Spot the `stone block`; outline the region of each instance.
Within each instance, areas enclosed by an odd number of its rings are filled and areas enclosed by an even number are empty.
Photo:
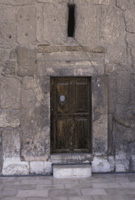
[[[3,64],[8,60],[9,55],[9,51],[4,49],[0,49],[0,63]]]
[[[133,7],[134,5],[134,0],[127,0],[129,1],[125,0],[117,0],[117,5],[120,9],[125,10],[126,10]]]
[[[117,87],[116,96],[116,102],[122,104],[128,104],[130,100],[131,96],[130,98],[130,91],[131,83],[130,78],[131,80],[130,73],[124,72],[125,71],[121,72],[123,71],[119,72],[121,73],[117,73],[116,78],[116,89]]]
[[[36,9],[33,7],[26,7],[24,8],[20,8],[18,11],[17,20],[18,18],[17,23],[18,21],[17,26],[17,40],[19,43],[20,44],[31,44],[36,42]]]
[[[92,0],[92,3],[97,5],[101,5],[99,4],[104,5],[109,5],[111,2],[111,0]]]
[[[107,152],[108,142],[108,116],[107,114],[101,115],[100,114],[96,116],[95,115],[96,119],[94,119],[93,124],[93,152],[101,154],[103,154]]]
[[[63,1],[64,2],[60,2],[62,3],[54,1],[51,3],[49,3],[43,7],[43,18],[44,20],[42,29],[43,31],[43,37],[44,41],[45,41],[49,44],[53,44],[62,45],[67,39],[67,12],[68,10],[67,3]],[[41,28],[40,29],[41,31]]]
[[[97,157],[95,156],[92,162],[92,172],[96,172],[94,173],[101,172],[109,172],[113,171],[112,168],[113,163],[110,164],[107,157]]]
[[[34,161],[32,162],[30,162],[30,173],[33,174],[47,174],[45,175],[50,174],[51,174],[52,170],[51,163],[47,161],[43,162],[45,161],[36,161],[38,162]]]
[[[92,100],[93,106],[95,117],[96,119],[96,115],[102,114],[106,114],[108,111],[108,77],[106,76],[96,76],[98,77],[93,77],[92,80],[92,91],[93,95],[92,93],[93,98]]]
[[[81,1],[80,1],[78,2],[77,3],[77,15],[76,20],[75,37],[76,42],[77,40],[78,45],[84,45],[89,46],[93,44],[97,44],[99,40],[99,25],[98,27],[99,21],[100,11],[98,7],[90,4],[91,3],[85,2],[83,2],[83,5]],[[84,11],[85,9],[85,13]]]
[[[124,29],[124,22],[122,18],[122,15],[119,9],[114,8],[116,7],[111,6],[107,7],[102,7],[101,15],[100,19],[101,23],[101,31],[100,42],[103,44],[124,44],[124,33],[123,35]]]
[[[43,98],[44,100],[44,95],[43,91],[45,90],[45,93],[49,92],[49,90],[46,86],[48,85],[45,85],[45,88],[42,88],[41,85],[42,85],[41,81],[42,79],[39,80],[38,78],[25,77],[23,82],[25,90],[26,91],[31,91],[29,90],[33,91],[34,95],[34,98],[37,100],[35,101],[42,102]],[[44,84],[46,83],[45,78],[43,78],[43,84]]]
[[[23,81],[23,87],[21,95],[21,103],[23,111],[22,112],[22,116],[21,121],[23,134],[22,139],[22,146],[21,153],[22,157],[26,160],[35,160],[33,161],[40,160],[46,160],[48,156],[49,150],[50,152],[49,130],[50,129],[46,126],[49,124],[49,107],[50,103],[48,95],[49,89],[46,83],[46,79],[42,78],[39,82],[39,79],[29,77],[25,77]],[[37,171],[34,172],[34,168],[32,172],[34,173]],[[45,93],[47,94],[43,94],[43,90]]]
[[[5,112],[0,112],[0,128],[12,127],[13,128],[19,127],[20,123],[20,113],[17,111],[7,111]]]
[[[128,159],[127,158],[126,153],[122,152],[118,152],[120,153],[117,155],[115,155],[115,171],[118,172],[125,172],[129,171],[129,166],[130,164]]]
[[[83,178],[90,177],[91,175],[91,165],[89,164],[68,165],[55,165],[57,164],[53,165],[53,177],[56,178],[60,178],[58,179],[65,178]]]
[[[3,47],[8,48],[14,46],[14,45],[16,42],[16,8],[12,7],[5,6],[1,5],[0,8],[0,32],[1,38],[0,43],[0,47],[3,48]]]
[[[34,4],[35,2],[35,0],[22,0],[24,1],[16,0],[0,0],[0,4],[2,4],[16,6],[30,5]]]
[[[64,62],[54,61],[38,60],[38,62],[37,73],[39,77],[46,76],[46,77],[55,76],[92,76],[96,74],[101,75],[105,74],[104,73],[104,66],[102,62],[96,61],[80,61],[76,63],[77,62]]]
[[[134,102],[135,98],[135,74],[132,74],[131,77],[131,103],[134,104],[135,104],[135,100]]]
[[[115,109],[116,105],[116,79],[115,74],[111,74],[108,79],[108,102],[109,106],[108,104],[109,113],[114,113],[116,108]]]
[[[132,48],[131,51],[133,64],[134,70],[135,68],[135,48]]]
[[[17,57],[16,52],[16,48],[14,48],[10,50],[9,59],[16,60]]]
[[[29,173],[29,166],[27,162],[23,162],[19,159],[21,158],[5,158],[3,161],[3,167],[2,174],[5,175],[28,175]]]
[[[135,34],[131,33],[127,32],[126,39],[127,42],[129,47],[131,48],[135,48],[134,35]]]
[[[15,75],[16,73],[17,68],[17,64],[16,61],[12,60],[8,60],[5,65],[3,70],[3,74],[8,75],[6,76],[11,75]]]
[[[100,153],[105,153],[107,150],[108,132],[108,78],[105,76],[99,76],[101,77],[96,77],[92,79],[92,109],[93,117],[92,115],[93,121],[93,152]]]
[[[17,72],[18,76],[24,77],[25,76],[34,76],[35,69],[36,53],[35,49],[29,49],[25,47],[18,47],[17,50],[17,56],[18,66],[18,70]]]
[[[134,172],[135,170],[135,155],[131,155],[131,171]]]
[[[2,139],[2,144],[3,154],[3,158],[12,158],[19,157],[20,155],[20,135],[19,130],[8,129],[4,129],[6,130],[3,130]]]
[[[126,26],[126,30],[131,33],[135,33],[135,11],[134,13],[135,7],[133,7],[125,11],[125,16]]]
[[[14,78],[10,78],[2,77],[0,83],[1,81],[0,90],[1,88],[1,93],[0,97],[1,101],[1,107],[4,109],[9,109],[7,108],[15,109],[19,109],[20,107],[20,81],[18,79]]]
[[[127,51],[125,46],[119,46],[115,45],[115,46],[108,47],[107,49],[107,53],[105,55],[105,60],[106,64],[112,63],[114,63],[112,64],[117,63],[117,65],[120,64],[124,64],[127,63],[127,54],[126,56]],[[116,66],[115,70],[118,70],[119,69],[118,66]]]
[[[2,171],[2,165],[3,161],[2,156],[2,131],[0,129],[0,175]]]

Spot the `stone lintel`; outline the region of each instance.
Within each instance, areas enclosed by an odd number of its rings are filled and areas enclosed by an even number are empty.
[[[43,45],[39,45],[38,48],[38,53],[46,53],[59,52],[72,51],[70,52],[76,51],[74,52],[82,51],[94,53],[105,53],[105,49],[103,47],[99,46],[92,48],[91,48],[87,46],[51,46]]]

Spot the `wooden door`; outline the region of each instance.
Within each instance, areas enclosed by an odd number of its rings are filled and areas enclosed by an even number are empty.
[[[74,77],[76,78],[70,77],[66,77],[60,78],[51,78],[51,153],[64,153],[91,152],[91,82],[90,78]]]

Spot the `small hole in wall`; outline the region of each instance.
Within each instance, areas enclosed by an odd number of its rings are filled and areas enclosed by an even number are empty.
[[[12,37],[12,35],[9,35],[9,39],[13,38]]]
[[[68,37],[74,37],[75,31],[75,4],[69,4],[68,7],[68,28],[67,33],[68,31],[67,35],[68,33]]]

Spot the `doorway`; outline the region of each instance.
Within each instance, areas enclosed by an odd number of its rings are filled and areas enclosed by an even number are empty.
[[[50,83],[51,83],[50,93],[51,97],[51,153],[91,153],[91,77],[51,77]]]

